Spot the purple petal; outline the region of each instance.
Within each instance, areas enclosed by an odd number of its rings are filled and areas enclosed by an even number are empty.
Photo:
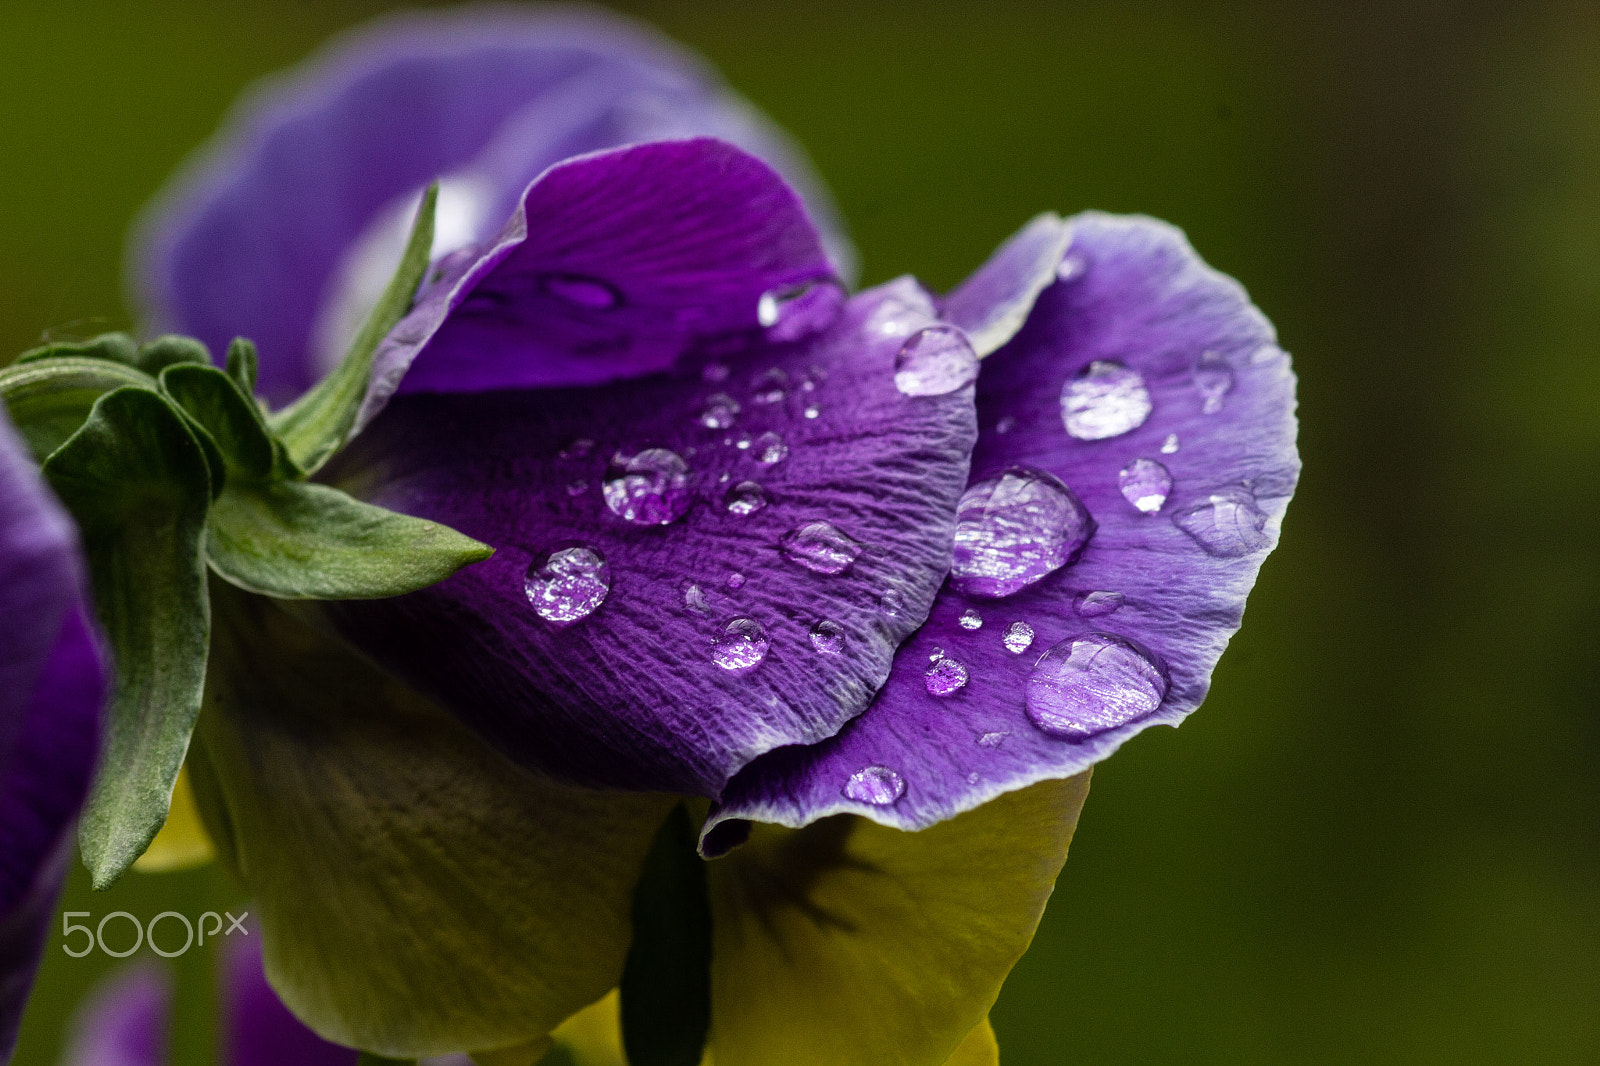
[[[887,674],[896,646],[922,619],[949,564],[952,522],[974,429],[970,387],[940,395],[906,396],[894,385],[896,356],[909,335],[933,322],[930,298],[903,280],[856,296],[827,330],[795,343],[770,344],[757,329],[721,338],[716,353],[700,352],[694,369],[599,387],[400,397],[329,471],[335,481],[375,503],[441,521],[496,547],[497,555],[428,590],[396,599],[332,605],[346,633],[364,650],[441,700],[514,759],[578,783],[716,795],[735,770],[775,746],[820,741],[862,710]]]
[[[224,956],[223,1013],[228,1066],[280,1066],[289,1062],[299,1066],[354,1066],[359,1056],[354,1050],[323,1040],[294,1017],[267,983],[263,968],[259,935],[252,926],[249,937],[228,939]]]
[[[1057,270],[1071,238],[1071,226],[1053,213],[1044,213],[1031,220],[1024,228],[1005,242],[988,261],[943,300],[941,316],[965,330],[979,355],[986,356],[1006,344],[1025,323],[1040,292],[1056,280]]]
[[[746,146],[794,179],[826,225],[832,209],[801,152],[693,57],[641,26],[600,12],[539,12],[506,6],[390,17],[339,41],[301,71],[268,83],[243,104],[225,129],[151,209],[141,227],[134,256],[142,301],[160,327],[198,336],[219,352],[236,333],[253,337],[262,349],[262,388],[281,400],[305,388],[340,349],[332,342],[351,309],[339,290],[383,285],[398,258],[410,201],[427,181],[447,177],[437,252],[484,240],[502,228],[525,184],[549,166],[574,155],[649,139],[708,133]],[[847,256],[848,242],[834,236],[829,247]]]
[[[150,962],[127,965],[105,977],[75,1014],[73,1035],[62,1060],[63,1066],[163,1066],[166,1062],[166,1032],[171,1004],[171,981],[165,969]]]
[[[968,597],[951,584],[941,591],[928,623],[902,648],[888,684],[870,709],[827,743],[772,753],[734,779],[713,821],[744,818],[800,826],[832,812],[850,811],[896,827],[923,827],[1037,780],[1075,775],[1151,724],[1175,725],[1203,700],[1212,670],[1239,621],[1261,562],[1273,545],[1298,473],[1293,374],[1270,325],[1235,282],[1203,265],[1178,231],[1157,221],[1092,214],[1076,217],[1063,280],[1046,289],[1022,332],[985,362],[977,393],[981,434],[971,469],[975,486],[1021,467],[1060,478],[1097,524],[1078,556],[1001,599]],[[864,772],[886,772],[904,784],[891,793],[849,787]],[[1170,494],[1145,468],[1121,474],[1140,459],[1161,463],[1171,478]],[[960,665],[964,684],[951,688],[952,661]],[[1069,434],[1064,410],[1084,437]],[[736,824],[718,834],[735,840]]]

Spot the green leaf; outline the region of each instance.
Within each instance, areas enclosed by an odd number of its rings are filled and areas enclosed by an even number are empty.
[[[155,377],[168,367],[179,365],[199,365],[208,367],[212,365],[211,354],[205,344],[197,339],[176,335],[163,335],[145,343],[139,347],[134,359],[134,365]]]
[[[159,394],[143,388],[119,388],[99,398],[85,424],[44,463],[43,472],[78,524],[84,544],[97,616],[113,655],[115,677],[108,709],[109,730],[101,767],[80,824],[80,845],[96,889],[107,887],[143,853],[164,822],[200,705],[206,669],[209,615],[202,547],[210,488],[204,450],[180,414]]]
[[[1072,779],[1035,784],[919,832],[903,832],[851,815],[831,816],[800,830],[757,824],[747,844],[708,865],[714,926],[712,1056],[717,1066],[936,1066],[947,1061],[984,1019],[1010,969],[1028,946],[1065,857],[1088,786],[1088,773]]]
[[[374,356],[381,341],[408,312],[426,270],[432,246],[438,185],[435,181],[424,194],[402,259],[386,290],[370,314],[340,365],[306,394],[272,418],[272,426],[298,466],[313,473],[345,445],[367,391]]]
[[[130,366],[91,357],[71,356],[41,361],[19,362],[0,370],[0,396],[10,417],[24,437],[36,459],[42,461],[82,426],[98,398],[111,390],[131,385],[155,390],[155,380]]]
[[[623,1040],[630,1066],[699,1066],[710,1023],[711,917],[707,895],[706,865],[696,853],[697,831],[681,803],[669,816],[656,837],[635,893],[632,911],[634,935],[621,982],[621,1019]]]
[[[279,461],[278,450],[259,409],[228,374],[210,365],[178,364],[169,367],[160,374],[161,390],[206,432],[216,444],[230,475],[251,481],[264,480],[272,476]]]
[[[235,337],[229,346],[226,358],[226,372],[246,397],[253,397],[258,376],[258,355],[256,345],[245,337]]]
[[[13,363],[20,364],[64,357],[84,357],[115,362],[130,366],[134,366],[137,356],[137,344],[127,333],[114,332],[99,335],[87,341],[72,341],[52,342],[24,352]]]
[[[354,599],[387,597],[427,587],[492,554],[493,549],[444,526],[363,503],[327,485],[292,481],[246,484],[232,482],[211,510],[208,550],[212,567],[224,578],[246,590],[284,599]]]
[[[257,902],[266,972],[275,990],[296,1015],[325,1038],[397,1058],[522,1045],[534,1061],[550,1029],[616,985],[629,941],[629,900],[653,837],[674,799],[650,794],[590,791],[557,784],[513,766],[445,712],[301,618],[317,616],[314,608],[278,603],[214,582],[215,636],[206,706],[196,735],[193,783],[208,831]]]

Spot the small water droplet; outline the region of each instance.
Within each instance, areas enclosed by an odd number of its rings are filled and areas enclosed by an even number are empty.
[[[708,398],[699,416],[700,423],[710,429],[728,429],[733,425],[741,409],[737,401],[724,393],[717,393]]]
[[[783,402],[786,396],[789,379],[788,374],[780,368],[771,368],[756,377],[753,383],[754,401],[759,404],[774,404]]]
[[[720,668],[731,671],[743,671],[753,669],[763,661],[770,647],[770,642],[762,625],[753,619],[742,617],[731,620],[713,645],[712,660]]]
[[[603,486],[603,494],[609,509],[627,522],[644,525],[662,525],[676,520],[687,510],[692,500],[687,463],[673,451],[661,448],[651,448],[625,458],[620,455],[614,457]]]
[[[1093,633],[1065,640],[1051,648],[1035,666],[1025,688],[1028,717],[1043,733],[1078,740],[1126,723],[1156,710],[1166,695],[1168,683],[1163,673],[1148,657],[1124,639],[1106,634]]]
[[[684,605],[696,614],[705,615],[709,613],[709,603],[705,593],[698,584],[690,583],[683,590]]]
[[[987,748],[993,748],[997,747],[1010,735],[1010,731],[993,731],[984,733],[978,737],[977,742],[980,746]]]
[[[1070,489],[1048,473],[1027,468],[1013,468],[1002,475],[970,486],[958,502],[951,583],[964,594],[989,598],[1002,598],[1030,586],[1071,561],[1095,528],[1092,518]]]
[[[967,773],[966,780],[969,785],[977,785],[981,779],[981,776],[977,771]]]
[[[805,407],[803,411],[804,418],[813,420],[820,416],[820,409],[817,405],[813,404]]]
[[[595,442],[591,439],[585,438],[577,438],[559,451],[559,457],[564,460],[570,460],[586,458],[592,451]]]
[[[925,687],[930,694],[940,697],[948,697],[965,687],[969,677],[967,668],[961,663],[947,655],[933,661],[925,675]]]
[[[705,365],[702,369],[702,380],[709,384],[716,384],[726,381],[730,375],[730,368],[725,364],[713,362]]]
[[[1068,281],[1081,277],[1087,271],[1087,263],[1082,257],[1071,254],[1064,256],[1058,265],[1056,273],[1059,280]]]
[[[782,461],[789,455],[789,448],[782,436],[775,432],[769,431],[760,435],[754,442],[754,456],[756,461],[764,465],[772,465]]]
[[[587,547],[576,546],[554,551],[540,563],[530,566],[525,577],[525,592],[536,613],[547,621],[563,625],[583,619],[593,613],[605,599],[610,589],[609,565],[600,553]]]
[[[587,488],[587,482],[583,479],[575,479],[566,486],[566,491],[569,496],[575,497],[584,493]]]
[[[754,481],[742,481],[728,489],[725,498],[725,505],[728,513],[741,516],[750,515],[764,508],[768,502],[763,488]]]
[[[906,785],[900,774],[887,767],[875,765],[863,768],[850,776],[843,788],[843,794],[851,800],[876,806],[888,806],[898,801],[906,792]]]
[[[562,273],[550,273],[540,276],[539,285],[544,291],[574,306],[588,310],[610,310],[622,304],[622,294],[608,282],[583,275]]]
[[[944,650],[940,647],[935,647],[930,650],[930,661],[935,662],[944,657]]]
[[[1167,468],[1160,461],[1144,458],[1137,458],[1120,471],[1118,481],[1121,494],[1134,508],[1145,514],[1153,514],[1159,511],[1164,504],[1172,488],[1173,480]]]
[[[747,434],[741,434],[734,442],[734,446],[739,450],[748,450],[751,445],[751,437]]]
[[[796,285],[772,289],[760,295],[757,306],[757,318],[770,340],[778,342],[794,341],[826,327],[836,318],[845,301],[843,289],[830,279],[818,279]]]
[[[892,617],[900,614],[905,609],[905,602],[903,594],[897,590],[891,589],[882,593],[878,601],[879,606],[883,613]]]
[[[923,328],[912,335],[899,350],[895,359],[894,382],[901,393],[910,396],[934,396],[945,395],[976,381],[980,362],[965,333],[955,326],[939,325]]]
[[[1060,398],[1062,419],[1068,433],[1079,440],[1101,440],[1118,436],[1141,426],[1152,411],[1152,401],[1144,380],[1138,372],[1119,362],[1111,361],[1095,361],[1064,383]]]
[[[1180,447],[1180,441],[1177,433],[1167,434],[1160,448],[1161,453],[1170,455],[1179,451]]]
[[[1199,358],[1194,369],[1194,382],[1203,398],[1203,413],[1211,414],[1221,410],[1225,396],[1234,386],[1234,373],[1225,358],[1217,352],[1206,350]]]
[[[1209,496],[1206,502],[1181,510],[1173,515],[1173,522],[1193,539],[1209,554],[1220,557],[1235,557],[1266,548],[1272,540],[1265,530],[1267,517],[1258,507],[1254,496],[1242,488],[1222,490]]]
[[[816,573],[835,575],[845,571],[861,553],[861,545],[826,521],[814,521],[791,530],[782,537],[779,548],[786,559]]]
[[[1081,616],[1086,618],[1099,617],[1115,612],[1125,604],[1125,597],[1121,592],[1096,590],[1079,593],[1074,599],[1074,610]]]
[[[1032,626],[1023,620],[1012,623],[1007,629],[1002,639],[1002,643],[1006,649],[1014,654],[1021,654],[1030,648],[1035,638],[1035,632]]]
[[[1008,415],[1000,417],[995,426],[996,433],[1000,435],[1005,435],[1010,433],[1017,426],[1017,419],[1013,416]]]
[[[820,620],[810,629],[810,640],[815,649],[820,653],[835,655],[842,653],[844,645],[844,630],[836,623],[829,620]]]
[[[737,590],[742,588],[746,584],[746,579],[745,575],[736,571],[730,573],[726,580],[726,585],[731,589]]]
[[[982,627],[983,619],[980,613],[974,608],[969,608],[962,613],[958,620],[961,627],[967,630],[976,630]]]

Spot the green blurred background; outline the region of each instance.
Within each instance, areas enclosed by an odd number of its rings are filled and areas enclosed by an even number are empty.
[[[1341,3],[700,3],[620,3],[707,55],[733,83],[807,144],[853,227],[869,284],[908,270],[941,288],[957,281],[1028,216],[1043,208],[1142,211],[1179,223],[1210,262],[1241,279],[1276,323],[1300,373],[1304,481],[1210,700],[1183,730],[1146,733],[1100,770],[1067,868],[1033,951],[1016,970],[994,1014],[1007,1066],[1091,1063],[1590,1063],[1600,1061],[1600,214],[1600,14],[1592,4]],[[119,277],[124,233],[136,209],[217,123],[244,83],[301,57],[330,32],[390,5],[322,0],[0,0],[0,351],[21,350],[52,326],[83,334],[128,323]],[[66,1015],[104,962],[65,958],[55,937],[17,1062],[53,1064]],[[152,914],[182,900],[230,897],[215,871],[129,882],[95,899],[75,880],[68,906]]]

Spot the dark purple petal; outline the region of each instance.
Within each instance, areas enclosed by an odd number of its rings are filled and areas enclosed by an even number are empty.
[[[300,1066],[355,1066],[358,1052],[321,1039],[291,1014],[267,982],[263,968],[259,934],[252,928],[249,937],[228,939],[223,960],[222,1006],[227,1066],[282,1066],[290,1063]]]
[[[896,355],[910,334],[933,323],[929,297],[908,279],[856,296],[826,330],[798,342],[772,345],[757,328],[723,337],[688,370],[599,387],[399,397],[328,471],[334,481],[372,502],[446,523],[497,548],[497,555],[432,588],[400,598],[332,606],[344,630],[361,648],[442,701],[516,760],[578,783],[718,795],[729,774],[775,746],[820,741],[862,710],[887,674],[897,644],[920,623],[949,564],[951,527],[974,430],[970,386],[943,395],[907,396],[894,385]]]
[[[899,652],[893,675],[875,703],[829,742],[772,753],[735,778],[713,820],[750,819],[798,825],[844,810],[907,829],[925,826],[1032,782],[1078,773],[1151,724],[1175,725],[1203,700],[1214,664],[1237,626],[1260,564],[1273,545],[1298,473],[1293,374],[1270,325],[1235,282],[1202,264],[1178,230],[1157,221],[1090,214],[1072,220],[1073,236],[1060,280],[1044,292],[1022,332],[984,363],[977,394],[981,434],[971,468],[974,486],[1016,470],[1014,481],[1041,471],[1065,483],[1097,525],[1075,559],[1002,598],[963,595],[952,581],[939,595],[929,621]],[[1027,548],[1027,521],[1017,520],[1012,549]]]
[[[794,179],[826,226],[832,209],[802,154],[698,60],[643,27],[597,11],[541,12],[507,6],[391,17],[339,41],[301,71],[269,83],[244,102],[221,134],[152,209],[141,228],[133,258],[142,300],[158,326],[198,336],[219,352],[236,333],[253,337],[262,349],[262,388],[281,400],[302,390],[338,351],[336,340],[361,311],[360,292],[385,283],[398,255],[413,196],[431,179],[446,178],[436,253],[488,238],[501,229],[525,184],[552,164],[578,154],[653,138],[708,134],[734,141],[761,155]],[[834,236],[829,248],[847,256],[848,242]]]
[[[131,964],[104,978],[75,1014],[73,1034],[62,1060],[63,1066],[166,1066],[167,1030],[171,1001],[171,981],[165,969],[151,962]]]

